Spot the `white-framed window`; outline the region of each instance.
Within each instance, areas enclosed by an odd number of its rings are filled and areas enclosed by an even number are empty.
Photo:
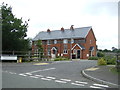
[[[92,40],[90,40],[90,45],[92,42]]]
[[[69,51],[65,49],[64,51],[63,49],[63,54],[67,54],[68,52]]]
[[[47,53],[49,57],[51,54],[51,49],[49,45],[47,48]]]
[[[51,54],[51,51],[48,51],[48,56],[52,55]]]
[[[76,54],[77,52],[77,50],[75,48],[73,51],[73,54]]]
[[[68,43],[68,41],[69,40],[65,39],[63,41],[64,44]]]
[[[50,44],[50,40],[47,40],[47,44],[49,45]]]
[[[71,43],[74,43],[74,39],[71,39]]]
[[[54,40],[54,44],[57,44],[57,40]]]

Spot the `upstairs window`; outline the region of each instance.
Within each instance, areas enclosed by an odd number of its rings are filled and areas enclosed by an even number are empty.
[[[47,44],[49,45],[50,44],[50,40],[47,40]]]
[[[54,44],[57,44],[57,40],[54,40]]]
[[[92,44],[92,40],[90,40],[90,44]]]
[[[74,39],[71,39],[71,43],[74,43]]]
[[[64,44],[68,43],[68,41],[69,40],[65,39],[63,41]]]

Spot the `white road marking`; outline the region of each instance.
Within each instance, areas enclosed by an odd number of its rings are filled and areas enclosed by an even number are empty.
[[[40,79],[50,81],[51,79],[46,78],[42,78]]]
[[[57,79],[55,77],[51,77],[47,76],[46,78],[53,79]]]
[[[75,81],[76,83],[87,84],[89,84],[87,82]]]
[[[44,77],[41,75],[34,75],[37,77]]]
[[[57,80],[55,80],[55,82],[62,83],[66,83],[68,82]]]
[[[92,85],[104,87],[108,87],[110,86],[99,84],[94,84]]]
[[[12,74],[16,74],[17,73],[11,72],[8,73]]]
[[[33,75],[30,73],[25,73],[25,74],[29,75]]]
[[[28,76],[23,74],[22,74],[18,74],[22,76]]]
[[[30,77],[34,78],[38,78],[40,77],[31,76]]]
[[[92,88],[100,88],[102,87],[90,86]]]
[[[55,68],[50,68],[46,69],[40,70],[29,72],[27,73],[36,73],[37,72],[50,70],[57,69]]]
[[[61,79],[59,80],[70,82],[72,80],[66,79]]]
[[[71,83],[73,85],[84,86],[83,84]]]

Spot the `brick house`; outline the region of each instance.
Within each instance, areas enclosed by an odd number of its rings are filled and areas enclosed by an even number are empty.
[[[33,40],[32,43],[32,50],[34,53],[37,49],[36,44],[35,46],[35,41],[40,40],[42,41],[43,51],[44,49],[44,55],[46,55],[52,58],[55,58],[56,56],[60,56],[76,59],[87,59],[92,56],[96,56],[97,47],[96,46],[96,39],[94,33],[92,29],[92,27],[88,27],[74,28],[72,24],[70,28],[71,29],[64,29],[62,26],[61,30],[56,30],[52,31],[51,32],[49,28],[46,32],[39,32]]]

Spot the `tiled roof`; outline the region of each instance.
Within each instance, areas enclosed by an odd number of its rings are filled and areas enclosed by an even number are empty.
[[[66,29],[63,30],[65,31],[57,30],[56,30],[48,32],[39,32],[37,36],[36,34],[36,36],[33,40],[33,41],[40,40],[47,40],[60,39],[64,39],[77,38],[85,38],[90,30],[91,30],[92,27],[91,26],[89,27],[84,27],[78,28],[74,28],[74,30]]]

